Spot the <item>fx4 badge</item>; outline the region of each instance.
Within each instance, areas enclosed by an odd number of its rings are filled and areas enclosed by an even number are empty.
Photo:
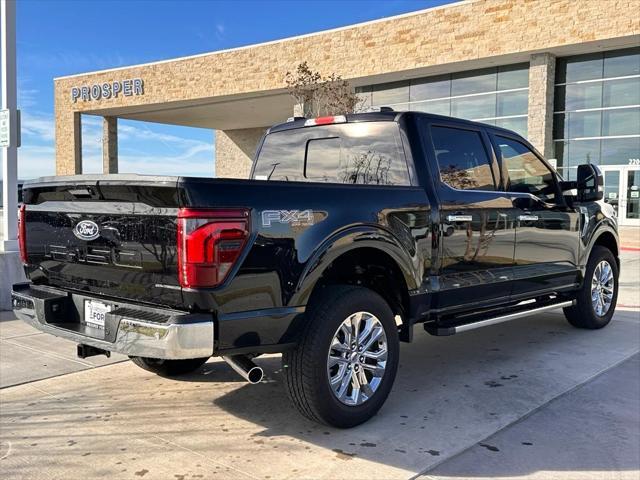
[[[273,223],[288,224],[292,226],[309,226],[314,224],[314,212],[311,210],[266,210],[262,212],[262,225],[265,227],[271,227]]]

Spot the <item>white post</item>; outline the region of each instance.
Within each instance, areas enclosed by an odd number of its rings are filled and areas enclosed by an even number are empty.
[[[1,76],[0,83],[2,91],[2,109],[9,109],[11,117],[11,135],[10,146],[2,148],[3,198],[3,210],[2,227],[3,235],[1,247],[4,252],[17,251],[18,247],[17,236],[17,146],[18,140],[17,109],[16,64],[15,0],[0,0],[1,65],[0,63]]]

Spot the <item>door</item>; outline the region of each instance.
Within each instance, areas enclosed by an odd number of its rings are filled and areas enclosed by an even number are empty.
[[[531,148],[516,137],[512,137],[505,133],[495,133],[492,138],[500,162],[504,186],[511,198],[512,208],[509,213],[509,219],[515,223],[516,241],[514,260],[514,279],[511,298],[516,299],[574,287],[579,280],[580,218],[578,213],[567,206],[559,189],[557,176],[553,171]]]
[[[612,205],[616,212],[620,226],[640,226],[640,167],[635,166],[608,166],[602,167],[604,178],[604,201]]]
[[[624,198],[624,202],[620,205],[623,215],[619,221],[623,225],[629,225],[640,226],[640,168],[625,167],[625,174],[623,177],[625,181],[621,187],[621,198]]]
[[[617,217],[620,219],[620,209],[621,187],[622,167],[600,167],[603,173],[604,187],[604,196],[603,200],[614,208]]]
[[[433,295],[435,308],[444,313],[508,300],[512,273],[515,232],[513,223],[508,220],[507,213],[512,203],[507,194],[497,190],[498,167],[487,136],[484,130],[457,123],[431,123],[429,130],[431,143],[428,147],[431,170],[435,172],[435,187],[440,207],[440,253]]]

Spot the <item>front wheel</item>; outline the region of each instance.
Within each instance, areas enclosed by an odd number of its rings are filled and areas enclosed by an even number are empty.
[[[289,397],[301,413],[312,420],[342,428],[348,428],[363,423],[376,414],[386,400],[394,381],[398,365],[399,353],[398,333],[393,314],[385,300],[376,293],[365,288],[349,286],[330,286],[308,306],[306,317],[307,326],[297,348],[283,354],[283,366]]]
[[[578,328],[591,329],[597,329],[602,328],[610,322],[615,310],[618,293],[618,267],[615,258],[610,250],[601,246],[595,246],[592,251],[588,262],[582,287],[577,294],[575,305],[564,309],[564,314],[570,324]]]
[[[193,372],[202,366],[208,359],[208,357],[202,358],[179,360],[169,360],[141,357],[130,357],[131,361],[142,369],[152,372],[164,377],[170,377],[177,376]]]

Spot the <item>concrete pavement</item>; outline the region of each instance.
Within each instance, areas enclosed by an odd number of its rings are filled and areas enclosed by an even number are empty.
[[[484,440],[460,455],[447,461],[419,478],[437,480],[471,478],[499,478],[503,480],[521,478],[548,480],[564,479],[579,480],[638,479],[640,460],[640,420],[638,400],[640,396],[640,356],[634,355],[591,381],[551,402],[545,407],[511,426]]]
[[[12,312],[0,311],[0,388],[80,371],[129,359],[125,356],[113,354],[110,359],[103,356],[81,359],[77,358],[75,346],[72,342],[39,332],[23,322],[15,319]]]
[[[640,348],[640,310],[621,307],[609,327],[596,332],[570,328],[560,311],[447,337],[432,337],[417,329],[415,343],[402,346],[400,371],[388,402],[371,422],[350,430],[338,430],[310,423],[297,414],[286,398],[278,356],[264,356],[255,360],[267,371],[267,382],[254,386],[246,384],[223,362],[213,358],[197,373],[175,380],[159,378],[128,362],[92,367],[120,361],[123,357],[75,359],[75,345],[43,335],[15,320],[0,320],[0,383],[6,387],[0,390],[0,469],[3,479],[91,478],[106,477],[121,479],[261,478],[266,479],[295,478],[405,479],[423,476],[439,478],[498,477],[552,478],[638,478],[640,400],[637,365]],[[620,304],[640,306],[639,254],[624,254]]]
[[[410,478],[475,445],[560,396],[635,355],[640,349],[640,324],[637,311],[620,311],[610,326],[597,332],[572,329],[559,312],[448,337],[432,337],[419,332],[415,343],[402,346],[400,371],[390,398],[378,416],[366,424],[350,430],[338,430],[310,423],[293,411],[283,388],[279,358],[271,356],[256,359],[268,373],[268,381],[256,386],[245,384],[222,362],[214,358],[199,372],[176,381],[160,378],[126,362],[7,388],[0,390],[1,468],[6,479],[79,478],[189,478]],[[621,443],[602,445],[604,450],[627,448]],[[626,473],[637,471],[639,466],[625,463]],[[597,430],[590,434],[598,442]],[[620,392],[604,392],[614,397]]]

